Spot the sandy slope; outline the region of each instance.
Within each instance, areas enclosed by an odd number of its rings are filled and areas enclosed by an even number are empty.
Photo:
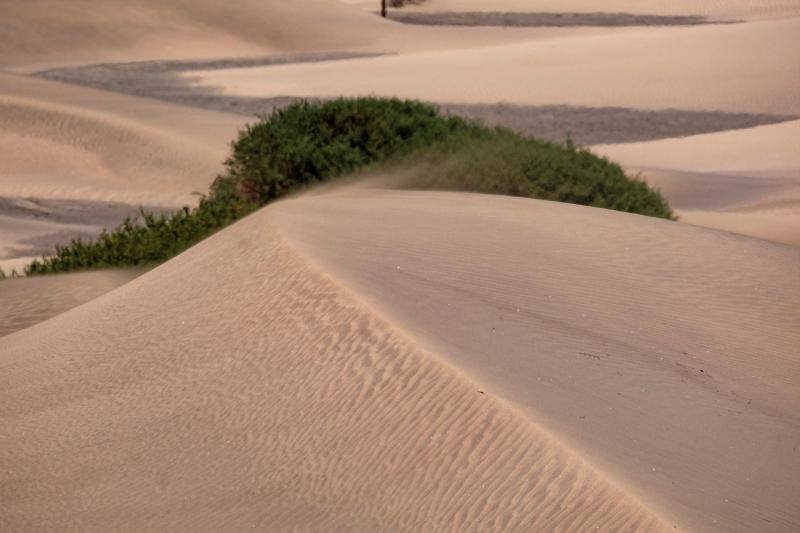
[[[596,146],[594,150],[641,172],[647,181],[661,188],[684,221],[796,245],[800,244],[800,120],[777,125],[651,142]]]
[[[205,192],[216,174],[228,152],[227,143],[247,120],[243,117],[181,107],[159,102],[25,77],[0,73],[0,154],[4,155],[0,168],[0,196],[31,196],[49,198],[75,198],[169,205],[194,203],[193,191]]]
[[[0,9],[0,34],[4,35],[0,48],[0,65],[29,69],[33,64],[41,67],[58,62],[72,63],[177,57],[200,57],[241,56],[288,50],[308,50],[364,44],[379,38],[383,21],[354,10],[338,9],[337,3],[326,0],[303,0],[302,5],[274,0],[245,0],[236,2],[235,8],[212,0],[140,0],[134,3],[123,0],[72,0],[66,3],[56,0],[4,0]]]
[[[627,29],[595,35],[582,35],[472,50],[441,51],[356,60],[340,64],[300,65],[198,72],[200,84],[222,88],[227,94],[249,96],[329,96],[361,94],[393,95],[445,102],[472,103],[568,104],[594,106],[617,106],[649,109],[668,108],[785,114],[800,114],[800,93],[792,89],[800,85],[800,66],[792,59],[800,31],[800,18],[743,24],[691,27]]]
[[[795,531],[800,525],[797,443],[800,431],[800,250],[666,221],[589,208],[521,199],[445,193],[346,191],[276,205],[281,229],[312,259],[450,363],[476,377],[488,393],[507,399],[627,484],[681,526],[700,531]]]
[[[0,73],[0,197],[110,201],[149,206],[171,206],[192,205],[199,199],[195,193],[205,192],[222,167],[222,162],[229,152],[227,144],[248,119],[244,117],[182,107],[149,100],[8,74]],[[83,229],[94,234],[92,216],[86,216],[85,228],[5,216],[0,221],[0,266],[7,270],[24,266],[31,258],[21,257],[6,261],[6,250],[29,248],[25,243],[33,239]]]
[[[19,72],[32,72],[54,66],[157,59],[240,57],[307,51],[358,50],[385,51],[475,47],[481,45],[511,42],[558,33],[549,29],[455,28],[436,29],[411,27],[386,21],[374,15],[333,0],[305,0],[288,2],[281,0],[238,0],[235,6],[211,0],[140,0],[133,4],[125,0],[72,0],[67,3],[56,0],[4,0],[0,7],[0,69],[12,69]]]
[[[276,208],[267,208],[119,289],[49,321],[0,339],[0,471],[0,527],[3,531],[60,530],[102,531],[337,530],[597,530],[656,531],[663,527],[657,518],[569,449],[472,380],[413,343],[324,274],[309,266],[275,228]]]
[[[128,282],[141,274],[139,270],[105,270],[101,271],[51,276],[13,279],[0,281],[0,300],[3,304],[0,308],[0,337],[4,336],[46,320],[94,299]]]

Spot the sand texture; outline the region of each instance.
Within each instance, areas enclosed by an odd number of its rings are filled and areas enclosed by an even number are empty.
[[[498,397],[481,393],[482,386],[416,345],[326,275],[307,264],[275,228],[271,207],[216,235],[176,259],[113,292],[51,320],[0,339],[0,450],[0,464],[6,480],[0,488],[0,526],[4,531],[61,530],[315,530],[597,530],[656,531],[664,524],[651,512]]]
[[[372,95],[419,98],[458,112],[561,142],[567,133],[661,189],[682,220],[675,222],[586,207],[517,198],[457,193],[386,190],[378,181],[313,189],[265,207],[150,271],[105,271],[0,281],[0,531],[602,531],[795,532],[800,530],[800,172],[800,4],[795,0],[609,0],[430,0],[403,8],[404,13],[505,12],[552,20],[693,21],[691,26],[567,27],[469,27],[402,24],[375,16],[377,2],[322,0],[158,0],[1,0],[0,5],[0,269],[18,268],[70,237],[95,234],[142,205],[165,210],[195,204],[221,169],[231,141],[255,113],[302,98]]]
[[[106,270],[93,272],[3,280],[0,284],[0,300],[3,304],[0,308],[0,337],[32,326],[92,300],[130,281],[141,274],[141,270]]]

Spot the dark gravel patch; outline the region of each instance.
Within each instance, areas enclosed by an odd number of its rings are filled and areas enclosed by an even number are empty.
[[[391,11],[388,15],[389,19],[406,24],[444,26],[492,26],[515,27],[606,27],[657,26],[689,26],[709,24],[731,23],[739,21],[715,21],[703,16],[668,16],[597,12],[587,13],[505,12],[411,12]]]
[[[443,112],[478,120],[492,126],[504,126],[523,134],[562,143],[569,135],[579,145],[644,141],[758,126],[792,120],[797,117],[712,111],[660,110],[642,110],[615,107],[541,106],[512,105],[500,103],[467,105],[438,103]],[[51,80],[161,100],[176,104],[249,116],[263,114],[302,99],[291,95],[267,98],[240,97],[223,95],[213,88],[196,86],[188,73],[200,69],[218,69],[278,65],[301,62],[342,60],[365,56],[361,54],[337,53],[333,54],[307,54],[255,59],[239,59],[204,61],[159,61],[94,65],[41,72],[37,76]]]

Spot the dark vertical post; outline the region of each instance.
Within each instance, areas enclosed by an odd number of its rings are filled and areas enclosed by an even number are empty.
[[[386,0],[382,0],[381,13],[382,17],[386,18],[387,14],[387,11]]]

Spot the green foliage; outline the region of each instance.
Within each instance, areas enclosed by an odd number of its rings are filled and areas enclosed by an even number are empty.
[[[627,177],[619,166],[576,147],[570,142],[565,146],[525,138],[507,130],[490,128],[455,117],[442,117],[434,106],[418,102],[393,99],[360,98],[317,102],[301,102],[276,111],[241,131],[225,164],[226,172],[215,180],[209,193],[195,209],[186,208],[170,216],[154,216],[143,212],[135,219],[129,219],[111,232],[104,232],[93,242],[77,240],[25,268],[28,275],[96,268],[141,265],[162,262],[259,207],[296,190],[366,167],[397,171],[398,166],[409,171],[400,186],[504,194],[570,202],[666,218],[673,214],[660,194],[642,182]]]
[[[263,204],[299,188],[335,177],[371,163],[406,154],[415,149],[446,138],[456,132],[471,132],[476,137],[485,131],[481,127],[458,118],[439,116],[436,107],[424,103],[391,99],[360,98],[356,99],[340,99],[322,103],[314,102],[301,102],[276,111],[256,124],[247,126],[232,145],[233,153],[226,163],[228,173],[216,181],[218,187],[227,182],[235,183],[243,199]]]
[[[414,153],[410,157],[391,165],[407,169],[396,185],[408,188],[466,191],[527,197],[586,205],[670,219],[674,215],[663,197],[642,181],[628,177],[619,165],[574,146],[569,140],[565,146],[533,139],[526,139],[506,130],[497,130],[489,138],[471,138],[458,135]],[[396,171],[388,168],[390,174]]]

